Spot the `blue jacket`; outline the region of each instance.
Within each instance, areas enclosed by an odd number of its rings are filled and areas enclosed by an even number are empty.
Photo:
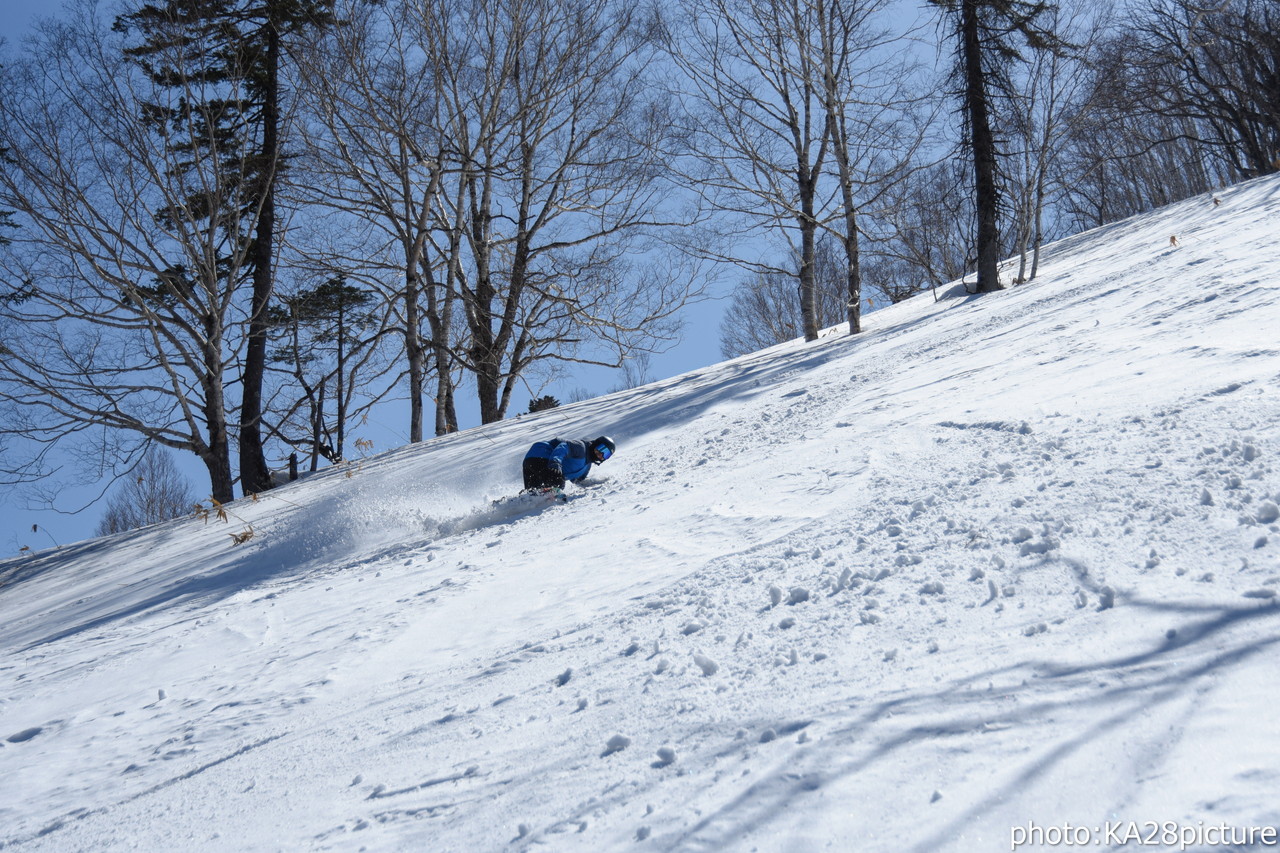
[[[592,464],[588,455],[589,440],[565,440],[553,439],[549,441],[541,441],[532,445],[525,458],[536,458],[547,459],[553,469],[558,468],[562,471],[564,478],[569,481],[578,481],[586,477],[590,471]]]

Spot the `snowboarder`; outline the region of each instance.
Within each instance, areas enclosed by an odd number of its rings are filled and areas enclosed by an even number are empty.
[[[599,464],[610,458],[616,449],[615,441],[606,436],[601,436],[592,440],[566,440],[554,439],[534,443],[523,460],[523,475],[525,491],[539,491],[549,489],[562,489],[567,481],[579,481],[587,476],[593,463]]]

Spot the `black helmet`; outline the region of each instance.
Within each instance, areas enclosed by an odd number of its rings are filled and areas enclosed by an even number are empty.
[[[600,457],[599,461],[603,462],[612,456],[616,449],[616,444],[612,439],[606,436],[599,436],[590,443],[591,449],[597,453]]]

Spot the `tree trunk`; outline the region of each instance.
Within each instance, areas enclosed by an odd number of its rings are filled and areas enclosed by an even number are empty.
[[[459,430],[454,400],[452,379],[453,357],[450,348],[449,333],[452,326],[453,298],[448,288],[448,284],[437,281],[424,261],[424,272],[427,277],[427,317],[431,332],[430,348],[433,365],[436,376],[435,413],[435,435],[440,436]],[[451,239],[450,261],[446,276],[452,281],[457,273],[458,254],[460,249],[460,241],[456,234]]]
[[[1036,185],[1034,212],[1033,257],[1030,272],[1027,281],[1033,280],[1037,277],[1043,239],[1043,216],[1047,193],[1045,185],[1046,181],[1045,170],[1042,166],[1038,171]]]
[[[201,458],[209,473],[212,499],[223,504],[229,503],[234,500],[233,479],[229,455],[229,447],[224,433],[220,446],[211,447]]]
[[[211,497],[220,503],[228,503],[234,500],[234,482],[230,457],[230,444],[223,390],[217,373],[206,370],[204,383],[205,401],[202,407],[207,426],[208,441],[207,446],[197,449],[197,453],[207,468],[210,480]],[[220,363],[220,339],[211,337],[202,357],[208,366]]]
[[[424,422],[425,356],[420,334],[419,286],[420,280],[416,273],[417,261],[410,261],[406,274],[404,298],[405,306],[405,348],[409,369],[409,386],[410,418],[409,441],[414,444],[424,439]]]
[[[493,308],[497,296],[493,280],[490,206],[492,202],[491,175],[482,164],[478,166],[482,173],[479,178],[468,181],[467,189],[470,199],[469,236],[475,267],[475,285],[469,290],[462,288],[466,302],[467,320],[471,338],[468,355],[476,386],[480,417],[483,425],[501,420],[498,400],[500,381],[501,353],[496,350],[493,326],[494,317]]]
[[[468,351],[476,384],[481,424],[493,423],[502,419],[499,401],[501,381],[501,354],[497,349],[492,327],[492,307],[495,297],[489,275],[487,259],[478,263],[477,282],[470,307],[472,343]],[[487,251],[480,251],[477,257],[483,257]]]
[[[801,254],[799,276],[800,301],[805,341],[817,341],[819,334],[819,323],[817,313],[816,282],[815,278],[816,260],[816,236],[817,224],[814,215],[814,182],[811,177],[802,176],[800,181],[801,197],[801,214],[797,219],[801,234]]]
[[[966,107],[973,151],[977,215],[977,293],[991,293],[1002,289],[998,275],[999,247],[998,216],[999,194],[996,176],[996,145],[990,123],[988,95],[982,61],[977,0],[962,0],[961,19]]]
[[[337,338],[336,401],[336,419],[335,454],[337,459],[345,459],[345,424],[347,413],[346,360],[346,347],[345,298],[340,297],[337,308],[338,312],[337,325]]]
[[[842,127],[840,117],[834,110],[834,98],[828,115],[835,156],[839,167],[845,232],[843,238],[846,258],[847,300],[847,319],[849,326],[849,335],[861,333],[861,282],[860,249],[856,206],[853,193],[853,179],[847,140]]]
[[[844,240],[847,262],[847,317],[850,335],[861,333],[861,282],[860,249],[856,210],[853,205],[851,190],[846,187],[846,233]]]
[[[264,93],[263,112],[263,193],[253,249],[252,296],[244,368],[239,448],[241,489],[245,495],[268,491],[272,486],[269,468],[266,463],[261,428],[268,328],[267,308],[273,289],[275,209],[274,204],[278,148],[278,76],[280,52],[280,35],[274,20],[267,20],[267,82]]]

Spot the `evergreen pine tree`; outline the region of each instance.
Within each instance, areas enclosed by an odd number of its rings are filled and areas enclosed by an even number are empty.
[[[1014,36],[1020,36],[1027,47],[1040,50],[1058,50],[1066,46],[1055,34],[1040,25],[1041,18],[1052,11],[1053,4],[1044,0],[928,0],[931,4],[940,8],[952,19],[952,34],[956,41],[957,75],[968,144],[973,159],[975,200],[977,215],[977,292],[986,293],[1002,289],[998,275],[1000,245],[999,220],[1001,193],[999,181],[998,146],[993,125],[993,98],[1007,88],[1009,66],[1021,58]]]
[[[263,396],[268,328],[268,307],[273,291],[277,192],[283,161],[281,152],[280,79],[283,39],[303,28],[332,24],[332,0],[166,0],[157,4],[148,3],[116,19],[115,30],[140,36],[138,44],[126,51],[154,81],[184,95],[172,105],[147,104],[146,117],[161,134],[167,125],[184,125],[195,131],[184,137],[219,155],[219,163],[235,173],[236,194],[207,197],[197,193],[187,203],[206,217],[209,228],[225,230],[230,254],[244,254],[242,279],[222,282],[229,291],[249,285],[248,323],[242,371],[239,441],[241,490],[247,495],[271,488],[262,435]],[[187,101],[187,92],[199,93],[207,100],[196,105]],[[247,147],[254,151],[251,157],[236,156]],[[160,210],[156,215],[175,217],[176,211]]]
[[[546,395],[529,401],[528,412],[533,413],[557,408],[561,405],[557,399],[550,395]]]

